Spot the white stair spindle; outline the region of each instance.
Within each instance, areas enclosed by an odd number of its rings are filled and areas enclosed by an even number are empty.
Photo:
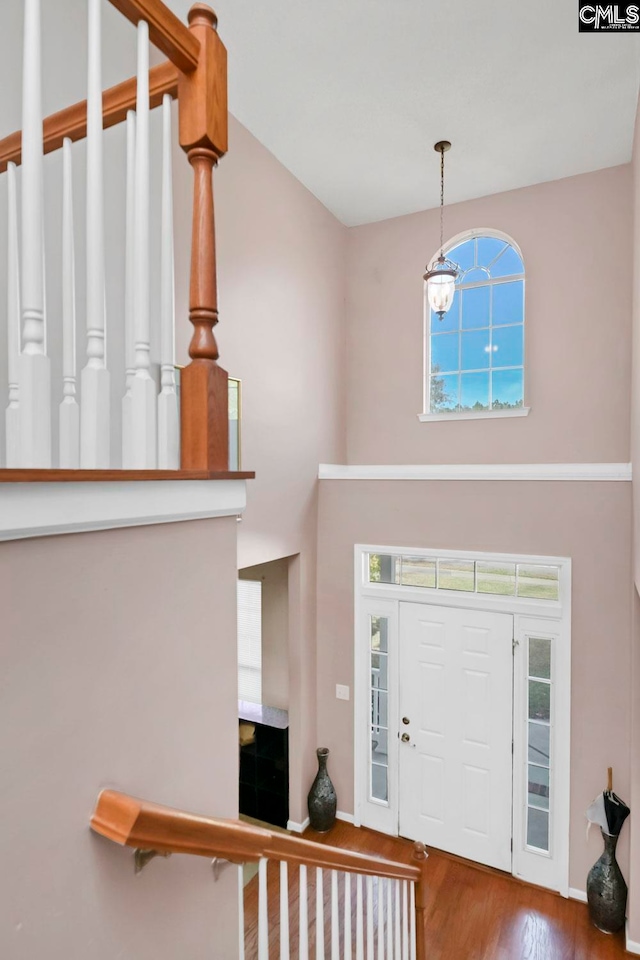
[[[76,397],[76,323],[75,268],[71,140],[66,137],[63,142],[62,238],[62,318],[63,340],[63,397],[59,410],[59,464],[61,468],[76,469],[80,468],[80,412]]]
[[[316,960],[325,960],[324,937],[324,901],[323,872],[322,868],[316,867],[316,945],[315,956]]]
[[[356,960],[364,960],[364,937],[363,906],[362,877],[359,873],[356,878]]]
[[[384,960],[385,953],[384,946],[384,892],[383,879],[379,877],[377,879],[377,960]]]
[[[7,222],[7,292],[8,356],[8,404],[5,415],[6,437],[6,467],[15,468],[20,466],[20,422],[19,389],[20,343],[21,338],[20,283],[18,236],[18,214],[16,168],[15,163],[9,162],[7,166],[8,209]]]
[[[290,952],[289,909],[288,865],[286,861],[280,861],[280,960],[289,960]]]
[[[172,147],[171,128],[172,97],[165,93],[162,106],[163,126],[161,236],[161,300],[160,309],[161,331],[161,390],[158,396],[158,468],[163,469],[180,469],[179,413],[175,374],[175,294],[174,271],[173,207],[171,151]]]
[[[366,906],[367,914],[366,919],[367,927],[366,954],[367,960],[374,960],[374,926],[373,903],[373,876],[366,876]]]
[[[22,467],[51,468],[51,418],[50,361],[46,354],[43,206],[43,135],[41,89],[41,29],[40,0],[24,0],[23,112],[22,117],[22,179],[21,202],[22,224],[22,340],[19,368],[20,398],[20,463]]]
[[[239,922],[238,930],[239,946],[239,960],[245,960],[245,939],[244,935],[245,931],[244,912],[244,874],[243,865],[239,865],[237,869],[238,871],[238,894],[239,908],[238,912]]]
[[[387,921],[386,938],[387,960],[393,960],[393,927],[392,904],[392,882],[388,877],[385,882],[386,890],[386,915]]]
[[[150,374],[150,314],[149,291],[150,287],[149,236],[150,189],[149,136],[149,24],[141,20],[138,24],[138,50],[137,71],[135,197],[135,248],[134,252],[135,274],[134,294],[136,331],[135,340],[135,375],[132,385],[132,403],[133,467],[139,469],[154,469],[157,465],[157,405],[156,386]]]
[[[132,426],[132,385],[135,374],[135,318],[134,295],[134,230],[135,216],[134,199],[136,120],[135,112],[130,110],[127,114],[126,127],[126,210],[125,237],[125,301],[124,305],[125,347],[125,366],[126,388],[122,403],[122,465],[124,469],[133,469]]]
[[[348,872],[344,874],[344,917],[343,940],[343,952],[344,960],[351,960],[352,954],[352,940],[351,917],[352,908],[351,903],[351,877]]]
[[[395,938],[394,947],[394,960],[401,960],[401,928],[400,893],[400,880],[394,880],[395,896],[395,906],[394,929]]]
[[[105,271],[104,262],[103,136],[101,49],[101,0],[88,0],[88,56],[86,192],[86,298],[87,362],[81,374],[80,456],[82,468],[107,469],[110,465],[110,377],[106,365]]]
[[[268,910],[267,887],[267,859],[263,858],[259,862],[259,871],[258,869],[259,883],[258,922],[258,960],[269,960],[269,927]]]
[[[339,955],[339,908],[338,885],[338,875],[337,871],[333,870],[331,876],[331,960],[340,960]]]
[[[417,951],[416,932],[416,919],[415,896],[415,884],[412,880],[410,884],[410,902],[409,906],[410,916],[410,960],[416,960]]]
[[[308,910],[307,887],[307,866],[300,863],[299,871],[299,960],[309,960],[308,941]]]
[[[408,908],[408,883],[405,879],[402,883],[402,960],[409,960],[409,931]]]

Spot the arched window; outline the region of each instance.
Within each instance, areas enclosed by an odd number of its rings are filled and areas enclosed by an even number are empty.
[[[524,267],[522,257],[514,242],[498,234],[491,235],[478,231],[452,243],[445,251],[446,256],[459,265],[460,273],[452,306],[441,321],[433,312],[428,312],[426,415],[480,414],[495,411],[524,413]]]

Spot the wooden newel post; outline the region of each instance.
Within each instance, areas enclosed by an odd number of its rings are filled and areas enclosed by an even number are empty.
[[[219,355],[213,328],[218,321],[213,181],[213,170],[227,149],[227,79],[226,50],[216,31],[217,19],[212,9],[203,3],[196,3],[189,12],[189,28],[201,44],[197,69],[187,74],[181,74],[179,82],[179,122],[180,144],[186,152],[194,173],[193,215],[189,315],[194,330],[189,350],[191,363],[181,371],[181,469],[223,471],[228,469],[228,374],[217,363]]]
[[[421,878],[416,885],[416,960],[426,960],[427,956],[426,943],[426,913],[428,894],[426,876],[426,867],[428,855],[424,843],[416,842],[414,846],[412,862],[421,869]]]

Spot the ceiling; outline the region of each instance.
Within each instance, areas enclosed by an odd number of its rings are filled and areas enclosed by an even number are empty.
[[[576,0],[456,0],[324,0],[320,3],[303,0],[212,0],[219,18],[219,31],[229,51],[230,111],[345,224],[354,225],[434,207],[439,203],[438,158],[431,146],[444,137],[454,142],[447,158],[447,201],[459,201],[630,161],[640,70],[640,34],[578,34]],[[184,17],[189,4],[184,0],[170,0],[174,9]]]

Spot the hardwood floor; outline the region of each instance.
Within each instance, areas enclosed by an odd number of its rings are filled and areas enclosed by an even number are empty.
[[[625,951],[623,935],[606,936],[590,925],[586,905],[522,883],[496,871],[477,866],[431,850],[428,864],[430,884],[427,923],[428,960],[611,960],[631,956]],[[321,835],[307,829],[304,838],[349,849],[407,862],[411,856],[411,843],[352,826],[338,821],[329,834]],[[270,958],[274,960],[279,956],[279,866],[270,862],[268,872],[268,894],[270,925]],[[257,917],[258,877],[245,887],[246,960],[257,958]],[[298,958],[298,870],[290,867],[291,958]],[[309,954],[315,956],[315,871],[310,871],[308,891]],[[331,943],[328,934],[329,878],[324,876],[325,944]],[[340,883],[340,911],[343,916],[342,883]]]

